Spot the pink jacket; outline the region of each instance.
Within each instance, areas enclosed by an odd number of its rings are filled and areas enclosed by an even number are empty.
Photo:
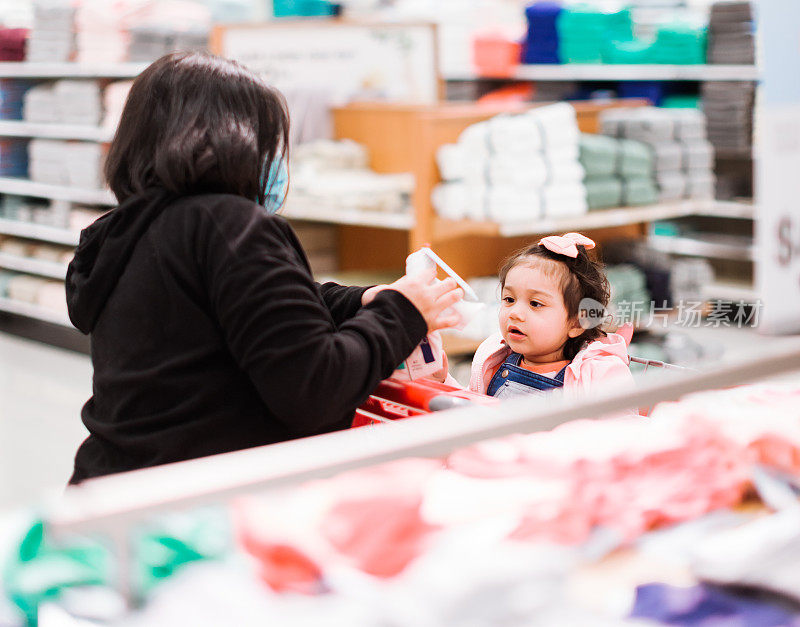
[[[621,387],[633,386],[633,378],[628,367],[627,341],[621,334],[611,333],[604,337],[594,341],[583,348],[566,368],[564,380],[564,389],[585,390],[600,382],[604,383],[613,380],[614,385]],[[474,392],[485,394],[495,370],[512,352],[498,332],[485,340],[478,349],[473,360],[469,389]]]

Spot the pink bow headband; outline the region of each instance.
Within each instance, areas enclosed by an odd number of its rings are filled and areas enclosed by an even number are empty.
[[[595,247],[595,242],[589,238],[578,233],[567,233],[561,236],[554,235],[546,237],[540,240],[539,244],[543,246],[551,252],[573,258],[577,258],[578,254],[578,245],[583,245],[587,251]]]

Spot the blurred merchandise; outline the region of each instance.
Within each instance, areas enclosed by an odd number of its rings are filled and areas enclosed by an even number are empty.
[[[318,140],[299,145],[293,151],[290,169],[291,191],[288,202],[290,216],[292,206],[301,205],[324,209],[332,214],[339,210],[349,209],[385,212],[403,212],[409,210],[410,198],[414,188],[414,177],[410,174],[379,174],[367,168],[368,156],[364,147],[349,140],[338,141]]]
[[[586,190],[583,185],[584,171],[578,159],[580,135],[574,108],[565,102],[553,105],[535,108],[518,115],[504,114],[470,126],[461,133],[457,143],[440,147],[436,155],[440,172],[445,182],[433,189],[432,202],[438,214],[449,219],[470,219],[514,223],[537,218],[579,215],[587,211]]]
[[[662,203],[683,198],[702,199],[713,199],[715,194],[715,177],[713,171],[713,149],[707,138],[707,121],[702,112],[692,109],[661,109],[649,107],[611,109],[601,113],[601,130],[603,134],[615,137],[632,139],[646,143],[651,147],[655,158],[654,166]]]
[[[708,62],[714,64],[755,64],[755,29],[752,3],[748,1],[727,1],[712,4],[710,12]]]

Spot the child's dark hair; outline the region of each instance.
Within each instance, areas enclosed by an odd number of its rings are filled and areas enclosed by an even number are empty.
[[[229,193],[263,203],[266,195],[266,174],[274,161],[287,152],[289,140],[289,116],[283,96],[254,73],[238,63],[206,53],[184,52],[166,55],[148,66],[135,80],[127,99],[120,122],[105,163],[105,178],[120,204],[129,197],[150,188],[161,188],[177,194],[210,193]]]
[[[499,273],[501,288],[505,286],[507,274],[514,267],[538,260],[546,260],[558,264],[565,269],[561,278],[561,290],[570,321],[580,317],[580,304],[583,299],[591,299],[599,303],[605,308],[608,304],[610,297],[610,288],[601,262],[590,257],[584,246],[577,245],[578,255],[574,258],[552,252],[539,243],[524,248],[514,253],[506,260]],[[585,343],[606,335],[599,323],[584,329],[583,333],[577,337],[568,339],[563,348],[564,359],[572,361]]]

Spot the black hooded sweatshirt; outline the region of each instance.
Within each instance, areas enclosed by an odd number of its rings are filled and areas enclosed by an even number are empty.
[[[347,428],[356,407],[414,348],[427,332],[425,321],[411,302],[394,289],[380,292],[369,306],[361,307],[362,289],[315,283],[300,244],[284,218],[267,215],[259,205],[234,195],[203,195],[175,198],[158,189],[128,199],[85,230],[67,275],[67,299],[71,321],[82,333],[91,334],[93,394],[82,410],[82,420],[91,434],[78,449],[71,484],[97,476],[247,448]]]

